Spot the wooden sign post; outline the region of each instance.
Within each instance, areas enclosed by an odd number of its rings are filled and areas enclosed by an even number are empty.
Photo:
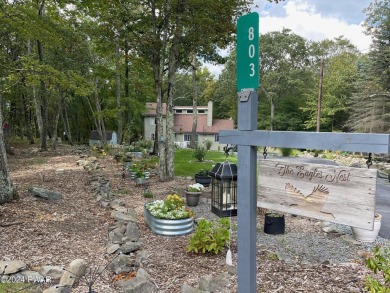
[[[237,52],[241,54],[248,54],[249,59],[240,57],[237,53],[237,67],[246,69],[245,64],[249,66],[247,71],[237,71],[238,91],[238,131],[219,131],[220,143],[233,144],[238,145],[238,178],[237,182],[238,202],[238,293],[256,293],[256,236],[257,184],[257,146],[265,146],[295,148],[306,148],[322,150],[356,151],[378,153],[390,153],[390,135],[386,134],[327,133],[313,132],[273,132],[256,130],[257,126],[258,95],[256,91],[258,84],[253,78],[258,76],[258,67],[251,65],[256,64],[255,59],[258,52],[258,45],[253,42],[254,38],[258,33],[258,15],[250,14],[242,17],[238,20],[237,39],[237,46],[247,46],[247,49],[237,48]],[[286,173],[282,176],[276,172],[283,172],[283,167],[271,162],[269,167],[268,176],[280,180],[274,194],[280,192],[285,195],[281,201],[267,198],[266,202],[274,207],[279,204],[278,209],[294,209],[295,213],[304,213],[309,216],[325,218],[334,217],[345,224],[346,218],[342,216],[337,208],[340,200],[349,201],[350,197],[341,198],[342,186],[337,188],[327,181],[321,181],[319,176],[315,177],[310,175],[297,183],[293,178],[300,167],[296,167],[291,174],[287,175],[289,168],[285,166]],[[322,177],[336,176],[339,183],[355,180],[355,172],[339,172],[340,176],[325,167],[316,170],[322,173]],[[366,203],[371,209],[375,196],[375,190],[368,191],[371,198],[366,202],[359,200],[358,202],[363,208]],[[316,206],[305,205],[301,197],[314,199]],[[260,171],[260,182],[262,182],[263,165],[266,173],[265,161],[262,161],[259,167]],[[260,195],[266,194],[262,186],[260,186]],[[376,177],[371,172],[367,176]],[[308,169],[309,165],[300,165]],[[369,221],[373,221],[373,217],[369,216]],[[325,200],[321,199],[320,192]],[[314,179],[313,183],[307,183]],[[354,215],[355,211],[349,213]],[[369,214],[373,213],[370,209]]]

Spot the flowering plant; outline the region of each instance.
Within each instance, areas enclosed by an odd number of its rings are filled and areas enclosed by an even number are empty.
[[[200,192],[204,190],[204,186],[203,185],[199,183],[194,183],[196,184],[189,185],[187,189],[187,191],[192,192]]]
[[[168,195],[165,200],[157,200],[150,203],[146,204],[146,208],[151,214],[157,218],[162,219],[182,219],[189,218],[193,216],[192,210],[186,207],[184,203],[183,199],[176,194]]]

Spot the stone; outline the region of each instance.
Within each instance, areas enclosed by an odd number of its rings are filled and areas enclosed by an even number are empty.
[[[127,213],[128,209],[127,208],[122,206],[117,206],[119,207],[114,208],[114,210],[121,212],[125,214]]]
[[[230,293],[230,290],[227,285],[230,285],[229,279],[229,275],[226,273],[222,273],[222,274],[215,276],[217,277],[213,277],[210,275],[202,276],[199,281],[199,289],[205,291],[211,292],[214,291],[224,293]]]
[[[150,253],[148,251],[144,250],[138,250],[136,253],[136,258],[135,260],[136,266],[140,266],[141,263],[148,259],[148,257]]]
[[[135,215],[132,214],[128,212],[127,214],[117,211],[115,211],[115,210],[111,212],[111,217],[118,221],[122,221],[127,222],[131,221],[133,222],[137,222]]]
[[[23,270],[27,267],[25,263],[21,261],[17,260],[14,260],[10,261],[0,261],[0,270],[1,274],[3,274],[7,275],[16,273]]]
[[[24,280],[24,282],[31,283],[50,283],[51,281],[50,277],[46,279],[46,278],[36,271],[24,270],[15,275],[16,279],[20,280]]]
[[[109,238],[110,242],[111,242],[115,244],[120,243],[118,244],[122,243],[122,239],[124,235],[123,234],[119,228],[115,228],[115,229],[109,232]]]
[[[120,199],[113,199],[115,200],[111,201],[110,206],[113,209],[115,209],[119,207],[125,207],[125,205],[126,205],[124,201]]]
[[[101,207],[106,209],[110,206],[110,202],[105,200],[100,202]]]
[[[86,261],[82,259],[74,259],[66,269],[62,276],[60,280],[59,285],[72,287],[74,283],[78,281],[84,275],[86,271],[87,265]]]
[[[133,271],[134,266],[135,262],[135,258],[127,255],[118,255],[117,257],[112,260],[108,267],[109,267],[110,271],[116,274],[125,273]]]
[[[37,188],[33,187],[35,188],[29,188],[28,190],[28,194],[39,198],[51,201],[61,200],[63,197],[60,193],[41,188]]]
[[[50,287],[46,289],[41,293],[70,293],[71,291],[71,287],[67,286],[61,286],[58,285]]]
[[[157,292],[157,287],[151,281],[150,275],[143,269],[141,267],[137,272],[137,273],[136,277],[126,282],[121,284],[122,286],[122,293],[150,293]]]
[[[139,250],[141,247],[141,243],[139,242],[127,242],[122,245],[121,246],[118,251],[124,254],[128,254],[135,251]]]
[[[42,266],[38,271],[41,275],[47,278],[49,278],[54,282],[58,282],[64,272],[64,267],[60,266]]]
[[[66,171],[63,169],[57,169],[56,171],[55,169],[55,174],[58,175],[62,174]]]
[[[135,222],[128,222],[126,229],[126,236],[130,239],[128,240],[134,241],[138,241],[140,236],[140,232],[138,226],[139,225]]]
[[[323,231],[327,233],[332,233],[337,232],[334,227],[328,226],[326,226],[322,228]]]
[[[110,254],[111,254],[117,251],[120,247],[120,245],[118,244],[114,244],[110,246],[107,248],[107,253]]]
[[[202,293],[202,291],[198,288],[194,288],[189,285],[186,283],[184,283],[181,288],[181,293]]]

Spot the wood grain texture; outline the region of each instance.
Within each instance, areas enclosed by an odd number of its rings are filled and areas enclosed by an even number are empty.
[[[320,164],[312,164],[296,162],[285,160],[267,160],[259,160],[258,171],[258,201],[257,206],[273,210],[309,217],[366,229],[372,230],[374,221],[377,170],[339,166],[332,166]]]

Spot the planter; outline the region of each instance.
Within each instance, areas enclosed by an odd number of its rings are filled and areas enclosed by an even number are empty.
[[[159,219],[153,216],[146,208],[144,205],[144,217],[146,222],[151,230],[155,233],[159,235],[170,236],[177,236],[187,234],[192,232],[194,223],[193,218],[179,219],[173,220],[163,219]]]
[[[147,179],[151,178],[150,177],[150,171],[146,171],[142,174],[144,174],[144,178]]]
[[[135,181],[136,185],[140,185],[144,184],[145,180],[145,178],[144,178],[139,177],[135,178]]]
[[[129,171],[130,179],[133,180],[135,179],[136,173],[135,171]]]
[[[195,182],[198,183],[202,184],[204,187],[208,187],[210,185],[211,181],[211,177],[209,176],[195,176]]]
[[[353,235],[356,240],[363,242],[374,242],[376,239],[378,235],[381,225],[381,215],[379,214],[375,214],[374,228],[373,230],[369,230],[353,227],[352,228]]]
[[[278,234],[284,234],[285,230],[285,220],[284,215],[276,215],[273,213],[266,213],[265,216],[264,229],[264,233],[269,234],[277,235]]]
[[[186,197],[186,201],[188,206],[197,206],[199,202],[200,197],[202,193],[203,192],[193,192],[185,191]]]

